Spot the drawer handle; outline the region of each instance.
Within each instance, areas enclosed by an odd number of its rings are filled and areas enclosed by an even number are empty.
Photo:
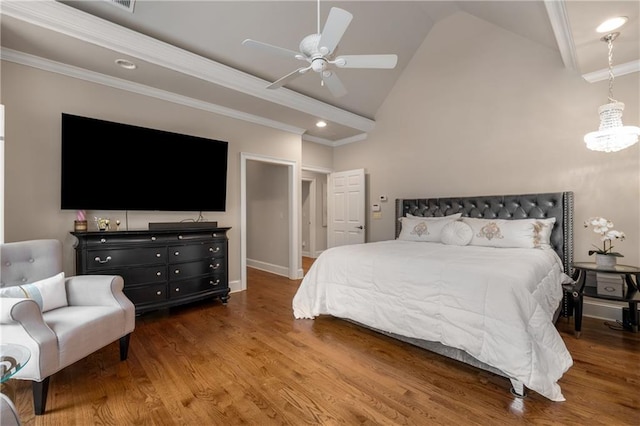
[[[156,294],[158,295],[162,295],[162,291],[157,291]]]
[[[179,253],[181,252],[178,251],[174,252],[175,257],[176,256],[179,256],[181,254]]]
[[[109,262],[112,259],[111,256],[107,256],[105,260],[100,260],[102,259],[98,256],[96,256],[94,260],[102,264]]]
[[[217,237],[219,235],[217,233],[213,233],[212,235],[213,237]]]
[[[101,238],[100,241],[100,243],[106,243],[106,239],[105,238]]]
[[[210,247],[209,250],[211,252],[212,252],[216,253],[220,251],[220,247],[217,247],[214,249]]]
[[[178,235],[178,239],[181,239],[179,240],[183,239],[183,236],[182,235]]]
[[[210,268],[216,270],[214,269],[218,269],[220,266],[220,264],[218,263],[216,264],[215,265],[215,266],[211,264],[210,263]]]
[[[181,289],[177,288],[176,287],[175,292],[179,292],[180,290]]]
[[[160,271],[156,272],[157,277],[158,276],[161,276],[163,274],[161,273],[163,272]]]
[[[156,237],[154,236],[152,236],[151,239],[152,241],[156,241]]]
[[[210,284],[214,286],[218,286],[216,285],[220,284],[220,279],[218,279],[214,282],[215,281],[210,281]]]
[[[159,258],[161,257],[161,253],[156,253],[156,257]]]
[[[174,272],[175,274],[179,274],[180,272],[179,268],[178,270],[177,268]]]

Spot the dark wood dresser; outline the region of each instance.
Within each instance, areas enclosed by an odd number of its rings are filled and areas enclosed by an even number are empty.
[[[228,241],[227,232],[230,228],[211,227],[213,228],[88,232],[70,232],[77,238],[76,253],[76,275],[105,274],[122,276],[125,284],[124,292],[135,305],[137,314],[149,311],[178,305],[208,298],[219,298],[225,305],[229,297],[228,272]]]

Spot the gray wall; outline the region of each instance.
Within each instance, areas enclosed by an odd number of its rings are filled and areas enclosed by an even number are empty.
[[[288,171],[287,166],[273,164],[257,161],[247,161],[247,265],[288,276],[289,257],[289,212]]]
[[[603,216],[613,221],[617,229],[626,233],[627,240],[614,245],[625,256],[621,263],[640,265],[640,148],[638,144],[617,153],[595,152],[585,149],[583,134],[597,129],[599,122],[597,107],[607,101],[608,82],[588,83],[575,72],[565,69],[558,53],[460,11],[436,25],[415,55],[376,116],[376,127],[366,140],[334,148],[334,169],[338,171],[365,167],[368,175],[368,199],[377,200],[379,195],[388,195],[389,201],[382,204],[382,219],[372,219],[369,209],[368,241],[392,239],[394,235],[394,199],[403,197],[511,194],[571,190],[575,192],[575,259],[584,261],[593,260],[586,254],[593,243],[599,243],[597,235],[581,226],[584,220],[593,216]],[[630,125],[639,125],[639,73],[615,78],[614,96],[626,104],[623,121]]]

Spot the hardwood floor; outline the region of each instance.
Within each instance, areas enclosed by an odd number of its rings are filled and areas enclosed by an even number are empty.
[[[249,268],[248,291],[232,294],[227,306],[209,301],[138,316],[127,362],[120,362],[116,342],[52,376],[46,414],[34,417],[29,382],[12,380],[23,425],[254,425],[351,424],[410,425],[440,424],[491,425],[505,424],[612,425],[640,425],[640,334],[611,330],[600,320],[585,318],[581,339],[574,338],[571,323],[562,318],[557,326],[574,359],[574,365],[560,381],[567,402],[552,402],[531,391],[523,400],[510,395],[509,381],[337,319],[323,316],[314,320],[294,320],[290,303],[300,282]]]

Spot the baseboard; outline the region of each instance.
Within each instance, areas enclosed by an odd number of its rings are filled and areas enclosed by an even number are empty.
[[[583,300],[583,316],[591,317],[605,320],[616,321],[622,321],[622,308],[628,306],[628,304],[592,298],[585,296]]]
[[[241,282],[240,280],[233,280],[235,281],[230,281],[229,284],[230,293],[233,293],[243,291],[242,289]]]
[[[289,268],[284,266],[276,265],[265,262],[255,260],[251,259],[247,259],[246,263],[248,267],[250,267],[272,273],[274,274],[283,276],[289,278]]]

